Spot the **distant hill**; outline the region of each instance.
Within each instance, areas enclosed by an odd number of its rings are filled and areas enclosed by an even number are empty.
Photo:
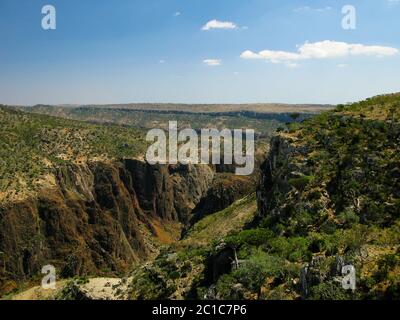
[[[138,103],[132,104],[102,105],[85,105],[79,107],[111,108],[112,109],[123,109],[149,111],[169,111],[180,112],[203,113],[221,113],[244,112],[267,113],[289,113],[293,112],[310,113],[316,113],[327,110],[333,107],[332,105],[310,104],[286,104],[274,103],[266,104],[262,103],[256,104],[170,104]]]
[[[56,106],[40,105],[22,108],[22,110],[37,113],[72,119],[98,123],[111,123],[147,129],[154,128],[168,129],[168,121],[178,121],[179,128],[193,128],[197,130],[204,128],[214,128],[221,129],[225,128],[234,129],[241,128],[254,129],[257,134],[268,138],[280,127],[284,127],[287,122],[302,121],[323,111],[330,110],[333,106],[325,105],[301,105],[267,104],[225,105],[195,105],[173,104],[126,104],[124,105],[96,105],[74,106]]]
[[[38,110],[43,107],[64,108],[90,108],[105,109],[124,110],[147,111],[152,111],[178,113],[251,113],[262,113],[266,114],[271,113],[291,113],[295,112],[304,113],[319,113],[333,108],[333,105],[325,104],[293,104],[271,103],[243,104],[186,104],[152,103],[134,103],[130,104],[106,104],[102,105],[98,104],[88,105],[36,105],[31,108]]]

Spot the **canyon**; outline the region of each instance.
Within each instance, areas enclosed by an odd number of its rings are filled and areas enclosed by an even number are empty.
[[[220,182],[219,176],[223,175],[233,185],[236,178],[233,174],[217,172],[216,167],[205,165],[151,165],[142,160],[126,160],[119,162],[91,162],[86,164],[70,165],[58,169],[55,175],[55,187],[41,190],[37,195],[0,208],[0,247],[2,263],[1,278],[5,280],[22,281],[39,274],[42,266],[51,264],[55,266],[60,276],[64,278],[86,275],[121,274],[156,255],[161,244],[169,244],[180,239],[180,231],[194,218],[194,209],[201,205],[201,215],[210,213],[201,204],[205,203],[212,208],[225,208],[244,193],[233,189],[229,197],[227,192],[220,199],[216,193],[208,194]],[[240,189],[250,188],[251,178],[240,181]]]
[[[0,295],[17,299],[47,299],[70,300],[105,299],[155,300],[176,299],[231,299],[300,300],[398,299],[399,295],[400,248],[399,195],[399,94],[375,97],[350,105],[338,105],[335,109],[298,122],[287,123],[276,131],[268,142],[257,140],[255,172],[252,176],[236,176],[234,166],[228,164],[206,165],[151,165],[142,159],[143,150],[140,132],[125,135],[127,128],[90,124],[57,118],[0,109],[2,115],[11,117],[14,122],[3,121],[3,128],[10,129],[4,137],[12,139],[17,135],[29,145],[21,151],[29,150],[28,166],[13,168],[14,154],[0,149],[4,162],[10,164],[0,168],[4,178],[1,182],[4,197],[0,209]],[[46,293],[39,287],[41,266],[50,264],[56,267],[58,279],[56,292]],[[351,290],[341,287],[344,266],[352,269],[357,280]],[[72,149],[66,161],[64,141]],[[38,171],[48,178],[44,181],[31,178],[39,175]],[[127,146],[137,146],[135,157]],[[58,139],[49,139],[49,133]],[[29,135],[26,130],[28,120]]]

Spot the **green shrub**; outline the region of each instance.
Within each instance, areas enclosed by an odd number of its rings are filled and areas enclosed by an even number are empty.
[[[82,291],[79,286],[79,281],[75,280],[70,280],[61,291],[55,298],[55,300],[73,300],[77,301],[82,300],[89,300],[89,299]]]
[[[339,220],[341,224],[347,227],[351,227],[351,226],[360,222],[360,219],[356,213],[351,209],[347,209],[341,213],[338,217]]]
[[[271,253],[277,254],[281,257],[293,262],[299,262],[303,261],[308,260],[311,254],[308,248],[309,248],[310,243],[309,239],[302,237],[297,237],[289,238],[280,237],[269,240],[268,246],[270,249]]]
[[[377,281],[381,281],[388,278],[389,272],[395,268],[396,266],[400,266],[400,254],[396,253],[397,254],[388,254],[381,258],[378,262],[378,271],[375,273],[374,277]]]
[[[303,190],[311,183],[315,180],[315,177],[313,176],[304,176],[302,177],[289,179],[289,185],[301,191]]]
[[[226,274],[221,276],[216,285],[216,290],[218,299],[227,300],[240,300],[244,299],[244,295],[243,297],[244,292],[242,290],[238,290],[236,289],[241,287],[241,284],[238,283],[236,277],[231,274]]]
[[[225,240],[228,245],[237,246],[244,245],[242,244],[247,244],[256,246],[261,245],[265,243],[270,239],[274,237],[274,236],[273,232],[268,229],[261,228],[257,228],[259,229],[244,230],[238,233],[237,235],[229,236]]]
[[[349,299],[349,295],[348,294],[342,287],[340,283],[332,282],[328,281],[317,285],[310,288],[310,293],[308,297],[308,300],[345,300]]]
[[[135,275],[130,286],[131,286],[132,290],[132,298],[138,300],[161,300],[168,299],[169,297],[176,289],[174,285],[170,285],[163,277],[163,276],[153,269],[148,269],[142,271]]]
[[[250,291],[258,294],[258,297],[261,292],[261,288],[265,281],[268,276],[276,276],[280,275],[281,269],[281,265],[279,259],[273,256],[268,255],[259,249],[257,252],[238,269],[233,272],[233,275],[237,281],[243,285]]]

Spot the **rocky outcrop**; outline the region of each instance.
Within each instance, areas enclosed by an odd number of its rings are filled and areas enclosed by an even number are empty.
[[[345,274],[344,272],[344,268],[353,267],[353,262],[346,261],[343,257],[339,256],[326,258],[325,256],[314,256],[310,263],[306,264],[301,270],[300,280],[301,292],[303,299],[307,299],[312,295],[314,299],[316,295],[320,299],[333,299],[338,298],[345,293],[343,289],[348,289],[347,287],[343,288],[343,284]]]
[[[237,200],[255,191],[256,183],[254,177],[250,176],[236,176],[232,174],[217,174],[210,188],[205,196],[201,200],[195,209],[194,208],[195,215],[192,222],[193,223],[201,219],[205,216],[222,210],[226,208]]]
[[[206,216],[220,211],[228,207],[236,201],[252,193],[256,190],[258,184],[262,173],[260,169],[266,158],[264,150],[259,150],[255,156],[255,170],[250,176],[240,176],[235,174],[236,165],[232,165],[224,164],[222,160],[220,164],[214,166],[215,175],[211,185],[207,192],[200,201],[193,211],[194,215],[191,224],[193,224]]]
[[[280,214],[277,212],[276,199],[276,195],[281,194],[283,195],[289,192],[291,188],[288,182],[289,176],[289,172],[299,172],[301,169],[288,161],[298,152],[300,151],[292,145],[292,139],[285,138],[281,135],[277,135],[271,139],[271,143],[269,153],[267,158],[261,167],[261,176],[257,191],[257,198],[260,217],[269,214]]]
[[[145,215],[155,215],[160,218],[166,220],[178,221],[182,223],[187,223],[190,218],[191,212],[210,187],[214,177],[214,170],[208,166],[179,165],[159,166],[160,165],[152,166],[146,163],[138,161],[126,160],[125,166],[132,180],[132,189],[135,193],[140,207]]]
[[[150,230],[154,221],[184,223],[190,220],[191,211],[207,192],[213,179],[214,171],[210,166],[152,166],[140,160],[125,160],[117,163],[106,163],[96,162],[62,167],[55,172],[56,187],[40,191],[37,196],[0,207],[0,279],[8,279],[21,280],[40,273],[42,266],[51,264],[56,267],[58,275],[65,277],[88,274],[97,274],[126,271],[133,265],[147,258],[149,252],[139,225],[148,225]]]

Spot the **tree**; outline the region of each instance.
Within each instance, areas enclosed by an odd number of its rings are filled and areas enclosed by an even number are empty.
[[[260,250],[258,250],[255,254],[251,256],[249,260],[242,264],[243,265],[232,274],[237,280],[240,283],[249,290],[256,293],[259,300],[261,294],[261,290],[268,276],[275,276],[280,273],[281,266],[275,257],[271,256]]]
[[[293,113],[291,114],[290,115],[290,116],[294,122],[296,122],[298,118],[299,120],[300,116],[300,113]]]

